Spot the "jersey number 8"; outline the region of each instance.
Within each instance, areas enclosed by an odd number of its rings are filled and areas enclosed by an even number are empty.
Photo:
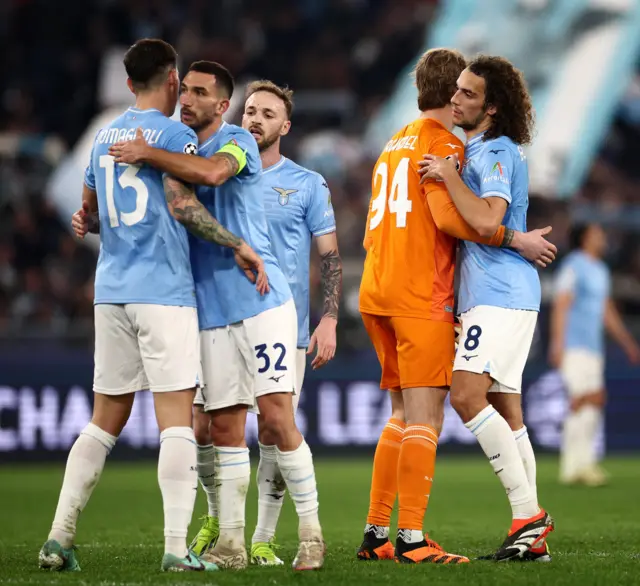
[[[136,208],[131,212],[120,212],[119,216],[115,205],[114,190],[115,164],[113,157],[109,155],[103,155],[99,157],[99,166],[105,170],[105,178],[106,200],[110,226],[114,228],[119,226],[121,220],[126,226],[131,226],[141,221],[145,217],[149,196],[149,191],[143,180],[136,176],[141,167],[135,165],[119,164],[127,168],[118,179],[119,186],[124,190],[128,187],[134,189],[136,196]]]
[[[407,214],[412,211],[412,203],[409,198],[408,181],[408,175],[410,159],[406,156],[398,164],[392,179],[391,188],[389,192],[388,203],[390,213],[395,214],[395,224],[397,228],[405,228],[407,224]],[[369,223],[369,229],[374,230],[382,221],[385,211],[387,202],[388,166],[386,162],[382,162],[375,168],[374,183],[378,190],[378,194],[372,202],[371,209],[374,214]]]

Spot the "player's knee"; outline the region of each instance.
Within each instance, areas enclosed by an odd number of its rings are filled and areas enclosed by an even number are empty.
[[[454,391],[452,388],[450,395],[450,402],[452,407],[464,422],[471,420],[477,413],[474,403],[475,403],[474,398],[471,394],[461,390]]]
[[[272,433],[271,429],[265,426],[264,419],[261,414],[258,418],[258,439],[261,444],[270,446],[272,445],[276,445],[278,438]]]
[[[245,441],[244,434],[244,429],[242,425],[238,425],[236,421],[222,420],[216,420],[215,414],[211,419],[210,436],[210,440],[215,446],[238,447],[243,446]]]
[[[291,427],[295,427],[292,424],[281,410],[275,409],[271,409],[263,418],[262,438],[265,439],[260,441],[265,445],[279,445],[289,432]]]
[[[209,432],[210,416],[200,408],[196,408],[194,411],[193,425],[195,438],[198,445],[206,445],[211,443],[210,430]]]

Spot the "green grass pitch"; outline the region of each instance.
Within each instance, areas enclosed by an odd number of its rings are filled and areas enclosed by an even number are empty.
[[[605,465],[612,474],[612,485],[601,489],[567,488],[556,485],[557,460],[541,457],[539,464],[539,489],[542,502],[555,517],[557,527],[550,540],[554,561],[550,564],[535,564],[478,562],[456,567],[430,565],[401,566],[391,562],[360,562],[355,559],[368,504],[370,459],[318,460],[317,468],[322,520],[328,551],[324,570],[297,574],[289,568],[295,552],[297,523],[292,505],[287,497],[277,537],[283,547],[281,555],[288,565],[280,568],[250,568],[243,572],[221,572],[214,574],[162,574],[159,570],[163,537],[162,510],[154,463],[107,463],[102,479],[80,520],[77,541],[82,572],[77,574],[57,574],[37,570],[37,555],[50,527],[63,474],[63,465],[0,467],[0,584],[35,584],[130,585],[203,583],[221,585],[259,584],[266,586],[296,584],[384,584],[390,579],[405,586],[430,584],[545,584],[640,584],[640,461],[631,458],[609,459]],[[510,521],[508,505],[501,486],[482,456],[460,457],[441,454],[437,467],[435,482],[426,524],[431,536],[452,552],[475,556],[492,550],[501,543]],[[254,486],[248,496],[247,538],[249,542],[256,516],[256,495]],[[206,505],[200,493],[190,535],[197,529],[196,516],[203,513]]]

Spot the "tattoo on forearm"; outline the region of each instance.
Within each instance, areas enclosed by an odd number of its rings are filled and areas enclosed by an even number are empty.
[[[181,223],[193,234],[205,240],[211,241],[223,246],[236,249],[242,244],[243,240],[227,230],[213,217],[196,197],[191,187],[171,177],[165,177],[164,186],[167,203],[172,207],[177,220]]]
[[[320,269],[322,280],[324,307],[324,315],[337,318],[342,286],[342,262],[339,254],[337,250],[332,250],[320,256],[321,262]]]
[[[92,213],[88,215],[87,219],[88,223],[88,232],[94,234],[100,234],[100,229],[99,216],[97,212],[96,213]]]
[[[238,173],[239,167],[239,162],[234,156],[229,153],[223,152],[217,152],[212,158],[219,158],[225,161],[229,168],[230,172],[230,176],[234,176]]]
[[[504,238],[501,247],[506,248],[510,247],[512,243],[514,236],[515,231],[514,230],[509,228],[505,228]]]

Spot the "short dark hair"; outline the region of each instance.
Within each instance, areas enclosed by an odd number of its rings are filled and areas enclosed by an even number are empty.
[[[252,95],[258,92],[262,91],[270,93],[279,98],[284,104],[288,119],[290,119],[293,111],[293,91],[287,87],[282,87],[269,80],[258,80],[250,83],[247,87],[245,95],[245,101]]]
[[[228,69],[221,64],[216,62],[202,60],[191,63],[188,72],[193,71],[212,75],[216,77],[216,85],[222,89],[226,98],[230,99],[232,97],[234,89],[234,78]]]
[[[569,242],[571,250],[583,248],[584,240],[588,232],[596,224],[592,223],[581,223],[583,224],[574,225],[571,229],[569,237]]]
[[[473,74],[483,78],[485,82],[485,107],[492,105],[496,107],[496,113],[492,117],[491,127],[485,133],[484,140],[490,140],[505,135],[518,145],[525,145],[530,143],[532,139],[535,119],[533,107],[525,79],[521,71],[503,57],[480,55],[470,62],[468,68]]]
[[[418,106],[421,111],[443,108],[450,105],[451,99],[456,91],[456,83],[459,76],[467,65],[464,56],[459,51],[442,48],[437,48],[426,51],[419,59],[413,71],[418,92]]]
[[[166,75],[171,69],[175,69],[177,64],[177,54],[172,45],[160,39],[141,39],[131,46],[126,53],[123,61],[127,74],[136,90],[144,90],[159,85],[164,82]]]

